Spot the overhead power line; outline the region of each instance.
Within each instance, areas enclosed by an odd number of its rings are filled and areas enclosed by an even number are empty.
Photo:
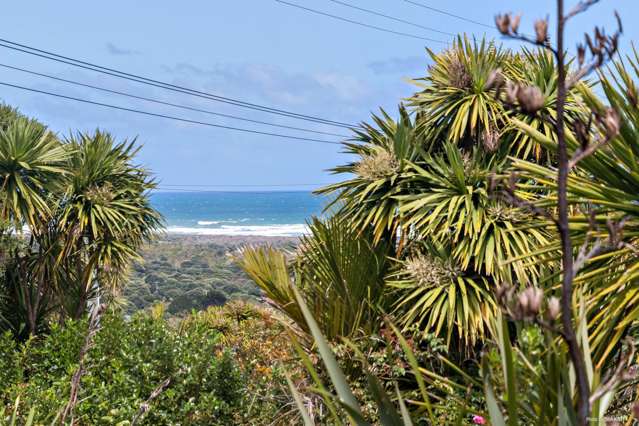
[[[334,3],[338,4],[354,9],[378,16],[398,22],[402,23],[426,30],[442,34],[451,36],[455,36],[456,34],[451,33],[422,25],[388,15],[368,9],[364,8],[345,2],[338,0],[328,0]]]
[[[373,25],[350,19],[313,9],[297,4],[282,0],[274,0],[277,2],[292,7],[338,20],[349,23],[384,32],[411,38],[423,40],[435,43],[448,44],[443,41],[420,36],[413,34],[397,31]]]
[[[154,191],[177,192],[200,193],[208,193],[223,190],[229,190],[227,191],[243,189],[256,190],[291,188],[306,188],[311,189],[316,186],[323,186],[321,185],[314,185],[310,186],[304,185],[298,185],[292,184],[294,185],[220,185],[213,187],[207,187],[207,189],[195,188],[176,188],[159,186],[151,190]]]
[[[494,29],[494,26],[488,25],[484,23],[471,19],[462,16],[440,9],[435,8],[419,2],[411,0],[403,0],[406,2],[419,7],[426,9],[455,18],[461,20],[481,26],[488,28]]]
[[[330,183],[291,183],[289,184],[180,184],[160,184],[159,187],[167,189],[170,188],[208,188],[231,187],[283,187],[306,186],[319,186],[330,185]]]
[[[327,144],[341,145],[341,142],[323,140],[266,132],[216,124],[194,120],[178,117],[135,109],[108,104],[60,94],[26,87],[0,81],[0,85],[14,88],[64,99],[119,110],[150,116],[188,123],[248,133],[264,135],[295,140],[306,141]]]
[[[202,113],[254,123],[304,132],[320,134],[347,138],[350,136],[339,134],[290,126],[256,120],[246,118],[202,109],[164,101],[105,88],[98,86],[58,77],[22,68],[0,63],[0,67],[5,68],[62,82],[79,86],[93,89],[108,93],[115,94],[131,98],[159,104]]]
[[[349,128],[360,128],[360,126],[342,122],[330,120],[319,117],[297,113],[285,110],[239,100],[193,89],[118,70],[65,56],[41,49],[0,38],[0,46],[5,48],[80,68],[143,84],[152,86],[175,92],[250,109],[272,114],[284,116],[295,119],[309,121],[331,126]]]
[[[156,192],[176,193],[174,192],[187,193],[202,193],[223,192],[232,192],[237,191],[239,192],[240,188],[229,188],[207,189],[186,189],[180,188],[176,189],[164,188],[159,187],[150,190]],[[288,192],[289,188],[271,187],[266,188],[262,187],[246,187],[244,192],[253,192],[267,191],[270,189],[274,190],[276,189],[280,192]],[[291,192],[300,190],[289,189]]]

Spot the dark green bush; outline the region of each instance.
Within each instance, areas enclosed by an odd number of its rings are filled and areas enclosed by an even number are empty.
[[[19,358],[18,346],[13,337],[12,332],[8,331],[0,335],[0,402],[7,403],[5,389],[19,382],[22,375],[22,371],[19,364]]]
[[[239,243],[218,244],[202,243],[184,238],[170,238],[164,241],[149,245],[143,251],[144,263],[134,265],[129,283],[124,290],[123,296],[128,301],[127,314],[134,314],[137,310],[149,308],[158,302],[166,302],[169,314],[181,316],[195,309],[204,309],[210,306],[218,306],[232,300],[253,300],[262,296],[261,292],[242,270],[229,260],[227,253],[237,251]]]
[[[198,425],[232,424],[245,398],[245,377],[236,364],[232,352],[221,345],[219,332],[195,320],[176,328],[163,319],[146,314],[136,314],[128,322],[118,313],[108,313],[101,320],[101,328],[95,338],[86,360],[87,371],[83,377],[75,414],[80,424],[113,424],[132,419],[140,406],[160,383],[169,377],[172,384],[151,404],[151,408],[142,423],[155,425],[176,423]],[[67,401],[71,377],[77,368],[80,349],[84,341],[87,325],[86,321],[75,322],[69,321],[62,327],[53,325],[50,335],[19,345],[7,334],[0,337],[0,385],[5,406],[20,396],[22,408],[37,407],[38,421],[49,422]]]

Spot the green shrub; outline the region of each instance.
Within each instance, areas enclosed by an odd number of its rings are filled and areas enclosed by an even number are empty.
[[[146,314],[134,315],[129,322],[119,314],[110,312],[101,319],[101,327],[86,358],[86,372],[83,377],[75,415],[79,424],[116,424],[123,421],[130,421],[160,383],[169,378],[171,383],[152,404],[142,423],[147,424],[173,424],[180,422],[197,425],[233,424],[235,417],[241,415],[240,408],[245,398],[245,375],[236,363],[231,352],[220,344],[220,333],[200,322],[191,322],[176,329],[163,319]],[[71,378],[77,368],[80,349],[84,341],[87,325],[86,321],[68,321],[64,327],[53,326],[50,335],[18,346],[8,334],[0,337],[0,377],[5,406],[19,397],[24,411],[37,406],[36,421],[50,422],[67,402]],[[25,358],[19,363],[21,351]]]
[[[17,344],[14,340],[12,333],[8,330],[7,332],[0,334],[0,383],[3,388],[7,388],[21,380],[22,372],[19,365],[19,354]],[[4,403],[10,402],[5,400],[5,394],[4,389],[0,389],[0,401]]]

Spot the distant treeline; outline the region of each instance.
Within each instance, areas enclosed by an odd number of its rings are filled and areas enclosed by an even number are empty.
[[[170,237],[165,240],[150,244],[141,252],[145,261],[134,264],[129,283],[124,290],[128,313],[147,308],[159,302],[165,302],[169,314],[180,315],[212,306],[220,306],[233,299],[255,300],[260,298],[263,293],[229,257],[244,243],[222,241],[216,242],[184,237]],[[287,243],[279,240],[275,240],[271,243],[279,248],[293,248],[293,243]]]

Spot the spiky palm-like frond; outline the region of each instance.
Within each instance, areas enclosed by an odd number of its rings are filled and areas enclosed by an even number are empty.
[[[557,84],[558,78],[553,54],[545,49],[539,48],[535,50],[525,49],[513,56],[512,60],[505,62],[504,74],[509,81],[526,86],[533,86],[539,88],[544,98],[544,105],[536,114],[526,114],[516,109],[511,110],[508,116],[523,122],[536,129],[552,140],[556,140],[555,131],[552,121],[556,114]],[[555,162],[554,155],[557,147],[545,148],[527,134],[518,130],[516,126],[507,125],[504,133],[509,136],[504,139],[509,145],[509,152],[516,158],[526,159],[542,164],[550,165]],[[583,116],[584,110],[579,89],[584,83],[579,83],[568,90],[565,107],[566,121],[570,126],[576,118]]]
[[[388,284],[395,301],[395,312],[404,326],[409,327],[416,323],[439,336],[445,336],[449,345],[454,338],[469,348],[484,337],[488,325],[494,317],[497,309],[488,280],[470,269],[463,269],[451,254],[451,247],[439,243],[425,242],[405,259],[399,262],[395,270],[388,278]]]
[[[47,222],[52,213],[48,200],[52,195],[60,192],[65,171],[65,162],[70,154],[69,150],[51,133],[38,123],[25,119],[18,119],[10,124],[6,129],[0,129],[0,205],[2,217],[11,222],[16,229],[21,230],[23,225],[28,225],[32,232],[37,232],[41,224]]]
[[[381,116],[373,115],[373,124],[362,124],[363,130],[355,130],[356,135],[353,141],[345,143],[346,153],[357,156],[355,161],[332,169],[333,174],[348,174],[354,176],[350,179],[322,188],[316,192],[323,195],[335,195],[334,201],[328,208],[337,206],[340,213],[352,223],[355,229],[364,230],[372,225],[374,229],[374,238],[377,242],[385,235],[393,234],[399,224],[398,205],[394,195],[399,194],[401,178],[408,164],[415,159],[421,144],[407,111],[400,106],[398,122],[394,121],[383,109]]]
[[[408,104],[423,115],[418,125],[419,132],[435,136],[434,141],[448,140],[468,147],[480,143],[483,134],[498,131],[506,124],[505,111],[502,104],[495,95],[495,90],[488,85],[492,71],[502,67],[509,60],[510,54],[491,42],[471,40],[466,36],[460,36],[449,50],[439,54],[427,50],[433,62],[426,77],[413,81],[422,90],[409,98]]]
[[[23,240],[17,240],[17,250],[13,250],[5,265],[2,287],[10,304],[5,312],[5,329],[11,330],[15,337],[22,340],[48,329],[48,316],[56,309],[55,296],[56,292],[60,289],[58,277],[64,269],[58,262],[59,255],[62,251],[64,237],[53,227],[40,227],[36,240],[30,237],[29,241],[35,244],[29,244]]]
[[[533,139],[513,128],[509,123],[511,116],[526,122],[548,136],[554,138],[554,129],[546,118],[554,116],[557,86],[557,75],[552,54],[543,49],[525,50],[517,54],[512,53],[484,40],[480,42],[459,37],[451,49],[439,54],[428,51],[434,63],[429,69],[429,75],[414,82],[423,90],[409,98],[409,105],[421,114],[416,126],[419,132],[426,136],[423,143],[438,150],[447,140],[468,149],[480,145],[487,151],[492,152],[499,150],[506,151],[518,158],[532,159],[548,164],[553,161],[549,150],[545,150]],[[507,84],[538,87],[543,94],[544,104],[541,110],[534,114],[525,113],[508,103],[504,88]],[[567,118],[569,122],[582,111],[576,89],[569,90],[566,107]]]
[[[611,247],[604,253],[592,259],[576,280],[576,284],[587,288],[592,344],[600,364],[605,361],[611,354],[620,349],[623,336],[639,319],[639,292],[636,285],[639,281],[639,112],[637,106],[637,94],[636,81],[639,77],[639,55],[635,52],[633,57],[628,58],[630,69],[621,61],[615,63],[611,72],[600,75],[600,81],[609,105],[604,105],[589,88],[582,86],[580,90],[586,104],[600,115],[605,114],[606,108],[611,107],[621,116],[619,134],[589,157],[583,159],[569,177],[568,184],[569,200],[577,212],[586,210],[587,205],[595,214],[595,221],[599,224],[597,228],[592,228],[586,215],[578,214],[570,220],[576,247],[584,243],[588,234],[593,242],[598,238],[605,242],[609,235],[606,223],[623,223],[622,244]],[[556,199],[556,169],[524,161],[514,161],[514,167],[535,184],[523,187],[526,192],[542,186],[550,190],[549,195],[538,200],[541,206],[553,205]],[[551,146],[553,141],[524,123],[516,122],[518,126],[542,145]],[[572,153],[581,146],[570,132],[567,142]]]
[[[148,200],[145,196],[148,191],[156,187],[147,170],[133,162],[139,148],[135,146],[136,140],[117,143],[110,134],[98,130],[93,134],[79,134],[68,139],[67,143],[73,148],[74,155],[69,160],[69,182],[66,198],[65,208],[61,216],[62,227],[72,223],[77,227],[76,232],[94,239],[99,239],[101,235],[116,235],[139,241],[152,235],[159,224],[160,219],[157,212],[149,208]]]
[[[18,109],[7,104],[2,103],[0,106],[0,129],[6,129],[10,125],[16,121],[22,119],[28,119],[24,116],[18,111]]]
[[[138,250],[143,243],[151,239],[161,226],[161,216],[150,206],[146,193],[156,186],[145,169],[133,163],[137,150],[134,141],[117,143],[109,133],[98,131],[93,134],[77,134],[67,139],[67,145],[73,148],[73,154],[68,163],[69,176],[65,200],[60,209],[58,223],[59,229],[67,235],[65,254],[71,259],[84,265],[82,274],[74,273],[86,292],[98,273],[103,286],[107,284],[109,288],[116,289],[125,279],[124,273],[131,261],[138,258]]]
[[[287,261],[285,254],[269,248],[261,247],[246,247],[237,259],[238,263],[275,304],[303,329],[308,330],[299,306],[295,300],[293,287],[299,288],[314,317],[319,321],[323,333],[330,339],[352,336],[361,331],[373,332],[379,324],[376,307],[382,300],[385,277],[389,263],[387,257],[390,244],[384,241],[373,246],[371,233],[363,234],[352,228],[346,219],[335,216],[325,221],[314,219],[310,224],[311,234],[303,238],[295,258]]]
[[[450,244],[453,258],[464,269],[471,268],[478,273],[492,278],[495,283],[517,283],[523,285],[535,282],[540,274],[539,265],[520,259],[521,256],[549,243],[547,234],[536,229],[521,230],[519,226],[530,221],[530,216],[520,209],[509,206],[489,194],[489,178],[491,174],[502,172],[505,162],[492,155],[486,155],[477,148],[472,156],[461,152],[459,148],[449,143],[444,146],[444,153],[433,155],[428,154],[418,163],[412,165],[404,180],[411,188],[410,194],[397,197],[401,203],[400,210],[405,226],[410,227],[419,238]]]

